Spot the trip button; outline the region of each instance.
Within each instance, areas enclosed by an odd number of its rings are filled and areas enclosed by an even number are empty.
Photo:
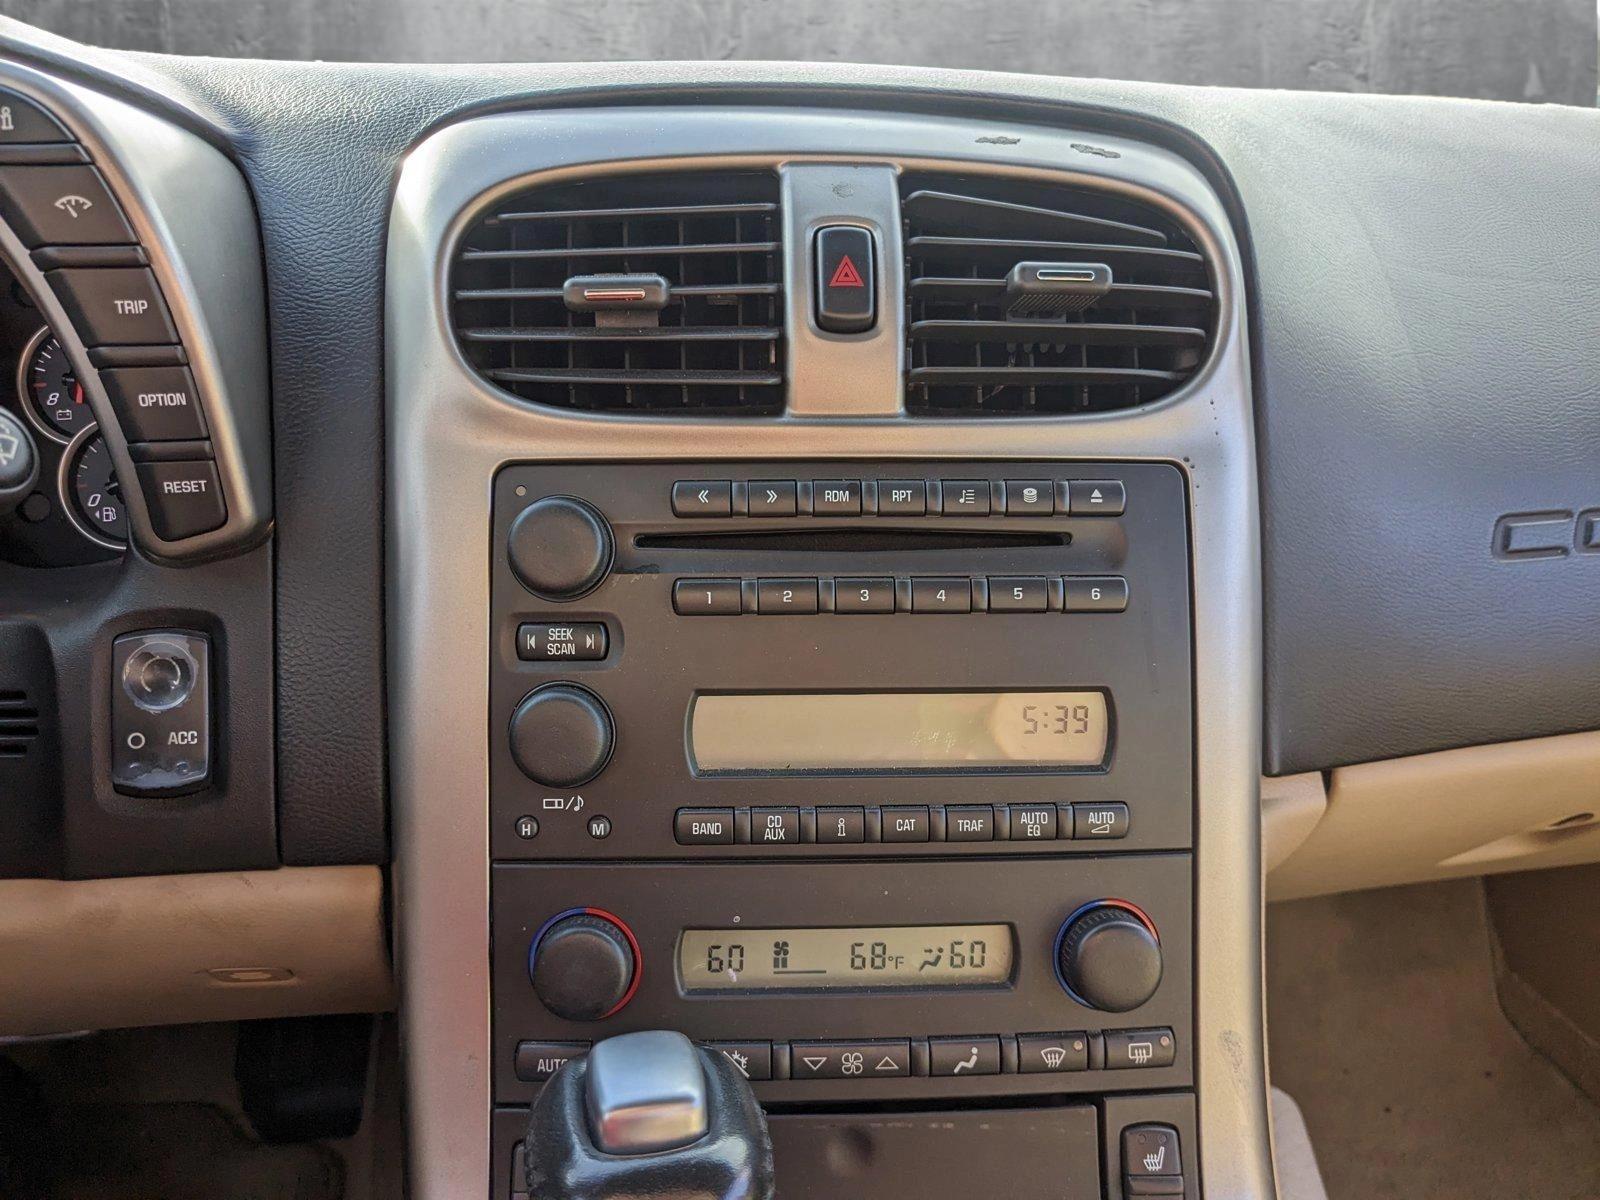
[[[884,1078],[907,1077],[912,1072],[909,1040],[831,1043],[793,1043],[791,1077],[797,1080],[812,1079]]]
[[[0,144],[61,143],[72,141],[71,136],[49,113],[29,99],[13,91],[0,89]]]
[[[518,1080],[525,1082],[542,1082],[548,1079],[570,1060],[583,1056],[591,1048],[587,1042],[523,1041],[517,1044],[514,1061],[514,1071]]]
[[[86,344],[93,347],[112,345],[171,343],[178,341],[168,310],[153,273],[147,268],[77,268],[49,271],[45,275]]]
[[[760,579],[757,585],[757,612],[763,615],[780,614],[813,614],[818,612],[818,583],[816,579],[793,578],[789,579]]]
[[[733,844],[735,840],[733,809],[679,809],[675,815],[675,840],[682,845],[704,845]]]
[[[951,842],[966,841],[990,841],[994,839],[995,825],[995,815],[993,806],[951,806],[946,809],[946,840]]]
[[[87,165],[60,166],[11,166],[0,169],[0,209],[29,249],[52,244],[130,244],[136,240],[122,212],[97,170]]]
[[[604,623],[524,623],[519,625],[517,635],[517,651],[519,659],[526,661],[587,661],[604,660],[608,651],[608,631]]]
[[[1171,1029],[1149,1029],[1145,1030],[1105,1031],[1104,1036],[1106,1069],[1154,1068],[1171,1066],[1175,1060],[1175,1041]]]
[[[954,577],[921,577],[911,579],[912,613],[967,613],[971,611],[971,585],[969,579]]]
[[[929,809],[924,806],[910,807],[883,807],[882,812],[882,840],[886,843],[895,842],[904,843],[930,841],[930,828]]]
[[[799,811],[797,807],[780,808],[753,808],[751,819],[751,844],[762,845],[796,844],[800,841]]]
[[[209,461],[178,461],[174,462],[141,462],[136,464],[140,485],[154,530],[164,540],[173,541],[197,535],[221,527],[226,521],[226,509],[214,464]]]
[[[843,614],[886,614],[895,612],[895,591],[893,578],[840,578],[835,581],[834,611]]]
[[[1108,840],[1126,838],[1130,822],[1129,808],[1124,802],[1099,804],[1073,804],[1072,810],[1075,839]]]
[[[127,440],[133,442],[183,441],[205,439],[207,432],[193,378],[189,369],[185,366],[105,368],[99,374]]]
[[[953,1038],[949,1037],[929,1038],[930,1054],[930,1076],[998,1075],[1001,1071],[1000,1045],[997,1037]]]
[[[1017,1040],[1019,1069],[1021,1073],[1060,1073],[1088,1070],[1088,1043],[1086,1034],[1082,1032],[1067,1033],[1018,1035]]]
[[[862,512],[862,486],[860,480],[815,480],[812,484],[812,515],[817,516],[859,516]]]
[[[849,844],[865,842],[865,809],[858,807],[818,807],[816,815],[816,842],[820,844]]]
[[[730,516],[732,512],[732,486],[730,480],[716,481],[677,481],[672,486],[671,499],[674,515],[680,517],[721,517]]]

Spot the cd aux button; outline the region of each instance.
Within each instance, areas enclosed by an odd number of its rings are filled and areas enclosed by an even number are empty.
[[[800,813],[797,807],[757,808],[752,810],[751,829],[751,843],[757,845],[785,845],[798,844],[800,840]]]

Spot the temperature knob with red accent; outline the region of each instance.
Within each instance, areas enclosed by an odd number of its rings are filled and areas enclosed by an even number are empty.
[[[596,908],[577,908],[553,916],[535,935],[529,951],[529,974],[535,992],[547,1009],[557,1016],[574,1021],[594,1021],[609,1017],[626,1005],[638,987],[640,969],[639,946],[631,930],[619,918]]]
[[[1097,1010],[1120,1013],[1136,1009],[1151,998],[1162,980],[1163,964],[1158,933],[1153,923],[1139,908],[1125,901],[1109,899],[1095,901],[1078,908],[1063,924],[1056,942],[1056,967],[1061,984],[1075,1000]]]

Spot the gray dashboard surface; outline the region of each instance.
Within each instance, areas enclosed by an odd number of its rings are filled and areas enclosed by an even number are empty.
[[[390,191],[399,159],[432,126],[473,112],[526,105],[787,100],[992,115],[998,130],[1026,138],[1026,122],[1096,125],[1184,148],[1236,196],[1253,259],[1253,306],[1266,606],[1266,769],[1272,774],[1600,726],[1600,644],[1590,635],[1600,604],[1600,553],[1502,559],[1490,553],[1497,520],[1506,513],[1560,513],[1540,533],[1582,539],[1582,511],[1600,505],[1600,366],[1594,350],[1600,267],[1594,196],[1600,193],[1600,112],[1473,101],[1214,89],[876,66],[710,63],[447,66],[316,64],[181,58],[96,51],[0,18],[0,49],[112,91],[141,95],[231,147],[257,196],[268,262],[277,453],[280,787],[283,854],[291,862],[367,861],[384,853],[382,683],[382,272]]]

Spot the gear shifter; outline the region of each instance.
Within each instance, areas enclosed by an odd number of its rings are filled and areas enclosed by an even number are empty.
[[[646,1196],[663,1200],[771,1200],[774,1193],[772,1151],[764,1116],[746,1080],[720,1053],[696,1047],[680,1033],[640,1031],[599,1042],[586,1057],[570,1060],[547,1081],[532,1107],[524,1145],[527,1191],[538,1200],[634,1200]]]

